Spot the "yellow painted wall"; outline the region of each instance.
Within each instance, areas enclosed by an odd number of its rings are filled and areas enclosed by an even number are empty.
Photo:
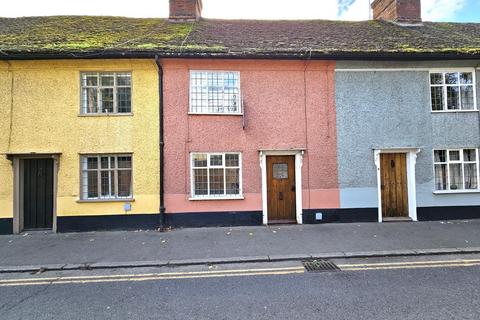
[[[133,195],[135,200],[132,204],[132,211],[128,214],[143,213],[159,213],[159,155],[158,76],[156,66],[153,60],[48,60],[44,61],[11,61],[10,64],[0,60],[0,139],[0,154],[29,152],[46,153],[61,153],[59,165],[57,197],[57,216],[67,216],[113,214],[124,214],[123,207],[124,202],[79,203],[80,177],[80,162],[79,158],[81,153],[116,153],[120,152],[133,153]],[[80,71],[132,71],[132,108],[133,116],[79,116],[80,104]],[[7,160],[5,155],[0,155],[0,217],[13,217],[13,174],[11,162]],[[14,80],[13,91],[11,85],[12,75]],[[11,118],[9,110],[13,110]]]

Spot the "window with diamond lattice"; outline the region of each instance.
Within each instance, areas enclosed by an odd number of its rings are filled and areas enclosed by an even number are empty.
[[[131,74],[127,72],[83,72],[81,75],[81,113],[84,114],[129,113],[131,112]]]
[[[241,114],[240,83],[240,73],[231,71],[190,71],[190,113],[207,114]]]
[[[193,198],[210,198],[233,197],[237,197],[241,196],[241,155],[238,153],[195,153],[191,155],[192,194]]]

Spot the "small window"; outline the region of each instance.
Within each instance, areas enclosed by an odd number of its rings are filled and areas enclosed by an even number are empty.
[[[475,91],[475,84],[473,72],[445,72],[441,73],[430,73],[431,103],[432,111],[467,111],[476,110]]]
[[[91,156],[82,156],[81,159],[81,192],[81,200],[127,199],[132,198],[132,155],[93,155]]]
[[[446,190],[456,191],[469,190],[475,190],[479,188],[478,181],[478,149],[459,149],[457,150],[434,150],[435,190],[439,191]]]
[[[241,114],[240,83],[240,72],[203,71],[190,71],[190,112],[204,114]]]
[[[126,72],[85,72],[81,74],[81,114],[130,113],[131,113],[131,74]]]
[[[191,155],[192,194],[193,198],[208,198],[237,197],[241,196],[241,155],[238,153],[195,153]]]

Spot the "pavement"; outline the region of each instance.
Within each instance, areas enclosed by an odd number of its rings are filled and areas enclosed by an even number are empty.
[[[0,272],[23,272],[39,270],[70,270],[192,265],[229,263],[283,261],[325,258],[332,259],[392,256],[415,256],[420,255],[480,253],[480,220],[455,220],[457,221],[375,223],[270,226],[223,228],[180,229],[163,232],[142,230],[132,231],[69,233],[26,232],[19,235],[0,236]]]

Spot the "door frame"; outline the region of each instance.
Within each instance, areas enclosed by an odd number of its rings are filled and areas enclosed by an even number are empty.
[[[377,186],[378,208],[378,222],[383,222],[382,202],[381,185],[381,154],[390,153],[401,153],[406,154],[407,186],[408,205],[409,217],[413,221],[418,221],[417,216],[416,193],[416,184],[415,171],[417,155],[421,150],[418,148],[392,148],[390,149],[374,149],[374,160],[376,168],[377,174]]]
[[[13,174],[13,233],[17,234],[23,231],[23,218],[24,220],[23,211],[23,166],[20,160],[31,159],[53,159],[53,203],[52,232],[57,232],[57,195],[58,175],[59,161],[60,153],[48,154],[42,154],[33,153],[29,154],[7,154],[7,159],[12,160]]]
[[[263,225],[268,225],[268,205],[267,164],[266,160],[267,156],[295,156],[295,178],[296,200],[296,220],[297,224],[303,224],[303,220],[302,213],[303,209],[302,200],[302,174],[303,158],[305,150],[301,149],[297,149],[295,150],[260,150],[260,154],[259,157],[261,170],[262,190],[262,209]]]

